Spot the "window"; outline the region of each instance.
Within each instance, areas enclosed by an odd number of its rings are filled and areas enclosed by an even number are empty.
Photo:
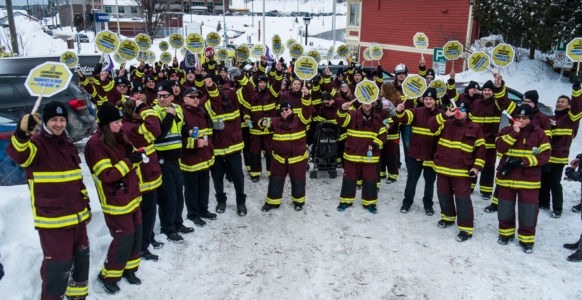
[[[137,7],[131,7],[131,13],[133,14],[137,14]]]
[[[349,25],[352,26],[358,26],[360,25],[359,20],[359,16],[360,4],[350,4],[349,13]]]
[[[217,6],[222,6],[223,2],[224,1],[214,1],[214,5]]]
[[[192,2],[192,6],[200,6],[198,7],[203,6],[201,7],[205,6],[205,2]]]
[[[125,13],[125,11],[124,7],[118,7],[118,13]]]
[[[110,13],[112,12],[112,7],[108,6],[105,6],[105,12]]]
[[[213,9],[213,4],[214,3],[210,2],[208,4],[207,2],[208,13],[212,13]]]

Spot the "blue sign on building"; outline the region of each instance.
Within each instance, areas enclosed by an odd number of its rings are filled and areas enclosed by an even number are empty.
[[[95,21],[101,23],[108,22],[110,21],[110,17],[108,13],[95,13]]]

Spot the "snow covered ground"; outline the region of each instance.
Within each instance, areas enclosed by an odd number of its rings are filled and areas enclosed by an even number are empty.
[[[400,297],[414,299],[582,299],[582,287],[577,279],[582,275],[581,265],[565,261],[571,252],[561,247],[563,243],[576,241],[582,231],[580,214],[571,212],[570,207],[580,202],[580,183],[564,182],[564,213],[561,219],[552,219],[547,210],[539,213],[534,254],[523,254],[516,241],[505,247],[497,244],[497,214],[485,214],[482,209],[490,203],[482,200],[477,192],[472,195],[475,217],[474,238],[464,243],[455,242],[456,228],[441,229],[436,226],[440,210],[435,196],[436,215],[429,217],[425,215],[421,203],[423,180],[419,182],[415,204],[407,215],[399,213],[406,177],[406,168],[402,168],[397,183],[390,185],[383,182],[380,190],[377,216],[361,208],[359,191],[355,206],[342,213],[336,211],[341,185],[341,169],[338,178],[332,179],[322,172],[318,179],[307,179],[306,204],[304,212],[295,212],[290,204],[290,188],[287,180],[282,208],[268,213],[260,211],[266,195],[267,178],[264,174],[259,183],[253,184],[247,176],[245,183],[249,213],[245,218],[238,217],[235,211],[233,186],[227,182],[228,200],[227,211],[192,234],[185,236],[185,244],[169,244],[161,234],[158,239],[167,243],[162,249],[151,251],[161,256],[158,262],[142,261],[138,274],[143,281],[142,286],[131,286],[123,279],[120,284],[121,292],[114,296],[107,295],[96,280],[111,239],[104,221],[94,185],[87,168],[83,163],[84,179],[90,194],[93,219],[88,227],[91,249],[89,299],[389,299]],[[0,187],[0,260],[5,266],[6,275],[0,282],[1,299],[39,299],[41,284],[39,270],[43,255],[33,226],[29,193],[26,186]],[[570,85],[538,60],[524,60],[501,71],[507,85],[519,91],[538,89],[540,101],[553,107],[558,95],[571,93]],[[27,51],[36,55],[59,54],[58,40],[43,40],[43,47],[28,46]],[[475,80],[483,82],[493,77],[487,72],[477,73],[468,71],[457,75],[458,80]],[[289,36],[282,35],[291,24],[282,22],[287,18],[271,18],[276,24],[269,22],[268,28],[277,28],[284,42]],[[570,158],[582,151],[582,139],[579,135],[574,141]],[[28,36],[45,35],[39,29],[29,24]],[[314,33],[329,30],[318,25],[309,31]],[[211,195],[210,210],[214,211],[215,201]],[[240,22],[250,23],[250,17],[241,18]]]

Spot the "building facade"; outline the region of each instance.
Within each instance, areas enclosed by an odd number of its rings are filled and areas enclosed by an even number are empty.
[[[391,72],[397,64],[402,63],[407,65],[410,73],[417,73],[417,67],[422,53],[425,58],[427,66],[431,69],[434,47],[442,47],[447,41],[457,40],[466,46],[472,44],[478,35],[478,27],[473,19],[471,0],[436,0],[432,1],[416,0],[348,0],[346,30],[346,43],[357,60],[363,61],[362,56],[363,51],[374,43],[378,44],[384,51],[381,63],[384,69]],[[418,32],[424,32],[429,39],[429,48],[422,51],[415,48],[413,42],[413,35]],[[465,68],[465,63],[460,59],[454,63],[455,71],[460,72]],[[446,66],[447,74],[453,65],[452,61],[447,61]]]

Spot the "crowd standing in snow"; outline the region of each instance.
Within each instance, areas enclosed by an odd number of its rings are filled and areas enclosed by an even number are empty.
[[[330,176],[338,166],[344,169],[341,191],[337,191],[340,213],[353,205],[359,185],[363,207],[371,213],[376,213],[381,180],[392,183],[397,180],[400,162],[404,160],[408,172],[401,213],[408,213],[414,202],[416,186],[422,173],[425,183],[423,203],[426,215],[434,215],[433,198],[435,180],[442,219],[437,224],[441,229],[458,223],[457,241],[462,242],[472,238],[474,213],[470,196],[480,175],[480,191],[484,199],[494,198],[486,212],[498,211],[500,245],[513,240],[516,232],[523,251],[530,254],[533,249],[538,208],[549,208],[551,190],[553,217],[559,217],[562,211],[561,174],[568,162],[569,148],[582,116],[582,91],[579,78],[575,79],[571,97],[559,96],[554,117],[548,118],[537,109],[537,91],[527,91],[519,107],[509,99],[503,78],[497,73],[480,88],[476,82],[470,82],[462,95],[455,89],[455,73],[451,72],[445,96],[439,97],[435,88],[428,88],[420,98],[408,98],[401,90],[409,69],[403,64],[396,65],[394,81],[383,82],[383,67],[365,69],[351,63],[341,64],[335,76],[327,68],[308,81],[299,80],[292,71],[295,61],[273,60],[263,57],[255,63],[235,62],[229,67],[210,58],[190,69],[174,60],[171,65],[141,63],[126,70],[123,66],[114,74],[96,66],[90,79],[79,73],[81,86],[91,95],[98,111],[98,129],[86,144],[85,157],[92,174],[106,222],[113,239],[98,278],[108,293],[119,292],[118,281],[125,277],[131,285],[142,283],[136,274],[141,259],[156,261],[158,256],[150,252],[149,246],[158,249],[164,245],[153,236],[157,207],[161,231],[170,242],[180,243],[194,229],[184,225],[183,214],[198,227],[218,217],[209,210],[210,176],[214,185],[217,213],[225,213],[227,198],[224,188],[224,178],[234,183],[237,215],[244,217],[247,213],[245,188],[244,165],[253,184],[261,180],[263,155],[269,182],[265,197],[262,211],[268,212],[281,206],[285,179],[288,174],[291,182],[291,200],[296,211],[304,210],[306,177],[309,158],[316,164],[331,154]],[[89,252],[86,225],[91,218],[88,196],[83,182],[76,148],[65,139],[66,109],[56,102],[45,105],[41,121],[38,114],[28,114],[22,118],[7,150],[9,156],[26,169],[33,205],[33,216],[45,257],[42,268],[42,299],[84,299],[87,295]],[[377,100],[371,103],[360,103],[355,95],[356,85],[368,78],[382,90]],[[582,261],[582,242],[563,245],[577,251],[568,259]],[[419,73],[429,81],[436,75],[420,60]],[[573,180],[580,180],[580,172],[570,167],[565,174]],[[501,117],[506,114],[512,118],[512,124],[500,130]],[[517,201],[519,225],[516,229],[515,205]],[[400,157],[400,140],[404,149],[404,158]],[[571,163],[573,168],[579,165],[580,157]],[[495,176],[495,161],[500,159]]]

